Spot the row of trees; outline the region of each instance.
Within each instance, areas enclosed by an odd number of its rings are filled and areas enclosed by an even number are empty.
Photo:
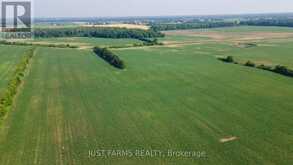
[[[262,65],[258,66],[257,67],[257,68],[266,70],[274,72],[280,74],[290,77],[293,77],[293,70],[286,67],[287,66],[278,65],[274,67],[273,67]]]
[[[126,67],[124,61],[123,61],[116,55],[108,49],[107,48],[103,48],[95,47],[93,50],[96,55],[97,55],[106,61],[113,66],[120,69],[124,69]]]
[[[293,20],[291,19],[259,19],[257,20],[252,20],[242,21],[241,20],[240,25],[259,26],[276,26],[289,27],[293,27]]]
[[[39,38],[60,37],[89,37],[110,38],[131,38],[138,39],[151,38],[164,37],[164,34],[154,30],[131,29],[121,28],[111,28],[83,27],[76,27],[74,28],[47,28],[35,29],[33,33],[35,38]]]
[[[252,18],[254,17],[245,18],[239,17],[241,18],[234,18],[238,21],[230,21],[225,19],[217,20],[211,20],[190,22],[176,23],[155,23],[151,24],[153,30],[158,31],[176,30],[187,29],[199,29],[208,28],[227,27],[238,26],[242,25],[249,26],[276,26],[289,27],[293,27],[293,20],[292,18],[288,16],[284,17],[274,17],[266,16],[268,17],[263,16],[265,17],[260,17]]]
[[[152,39],[154,38],[142,38],[144,39],[140,39],[142,42],[143,40],[143,42],[142,46],[146,46],[159,45],[163,45],[163,43],[159,42],[157,38]]]
[[[12,78],[9,82],[8,86],[6,90],[0,98],[0,121],[6,115],[9,110],[9,109],[13,103],[13,100],[15,96],[17,93],[18,88],[22,82],[28,65],[30,61],[34,54],[35,50],[36,49],[30,49],[25,55],[21,61],[17,66]]]
[[[63,48],[77,48],[79,47],[75,45],[65,44],[41,44],[37,43],[21,42],[12,42],[4,40],[1,40],[0,43],[2,45],[11,45],[26,46],[35,46],[48,47]]]
[[[264,70],[269,71],[280,74],[285,76],[292,77],[293,77],[293,70],[288,68],[285,66],[280,65],[274,66],[268,66],[263,64],[259,65],[258,65],[251,61],[247,61],[247,62],[243,64],[244,66],[256,68]],[[224,57],[217,58],[220,60],[224,62],[229,63],[239,64],[240,63],[236,62],[232,56],[228,56],[223,58]]]
[[[235,22],[221,21],[223,22],[206,22],[188,23],[172,23],[156,24],[152,24],[152,29],[155,31],[165,31],[172,30],[189,29],[195,29],[208,28],[225,27],[235,26],[238,24]]]
[[[159,45],[165,45],[157,40],[159,39],[154,38],[156,39],[144,39],[140,40],[144,42],[140,43],[136,43],[128,45],[116,45],[108,46],[108,48],[115,48],[115,49],[119,48],[123,48],[136,47],[150,46]]]
[[[226,57],[219,57],[218,59],[224,62],[229,63],[235,63],[235,61],[233,57],[232,56],[228,56]]]

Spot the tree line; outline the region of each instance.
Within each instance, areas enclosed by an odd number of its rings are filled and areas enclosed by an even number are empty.
[[[193,22],[173,23],[175,22],[169,23],[155,23],[151,24],[151,28],[155,31],[163,31],[174,30],[195,29],[214,28],[223,27],[244,26],[272,26],[289,27],[293,27],[293,19],[288,17],[284,18],[280,18],[278,17],[274,18],[268,17],[264,17],[258,18],[239,18],[235,19],[238,21],[229,21],[224,19],[215,21],[204,21],[200,22],[200,21]]]
[[[193,29],[209,28],[226,27],[236,26],[237,24],[236,22],[232,22],[224,21],[222,22],[206,22],[188,23],[166,23],[162,24],[158,23],[156,24],[152,24],[151,27],[154,31],[161,31],[176,30]]]
[[[19,87],[22,82],[25,75],[26,70],[28,66],[28,65],[33,57],[35,52],[35,48],[33,48],[28,51],[25,54],[23,58],[19,64],[17,64],[16,69],[13,75],[11,80],[9,81],[7,89],[4,91],[3,95],[0,96],[0,120],[3,119],[9,110],[13,103],[13,100],[16,94]]]
[[[293,20],[291,19],[259,19],[257,20],[252,20],[242,21],[241,20],[240,25],[257,26],[274,26],[289,27],[293,27]]]
[[[164,37],[164,34],[154,30],[131,29],[121,28],[106,28],[100,27],[102,28],[92,27],[76,27],[74,28],[43,28],[35,29],[33,33],[33,36],[37,38],[61,37],[87,37],[108,38],[129,38],[138,39],[151,38]]]
[[[97,55],[103,59],[111,65],[119,69],[124,69],[126,66],[124,62],[125,61],[123,61],[116,55],[108,49],[107,48],[103,48],[95,47],[93,50],[96,55]]]
[[[34,43],[30,42],[32,43],[28,42],[17,42],[19,41],[15,42],[11,41],[1,40],[0,43],[0,45],[11,45],[26,46],[34,46],[47,47],[62,48],[77,48],[79,47],[75,45],[65,44],[49,44],[51,43],[46,44]]]
[[[289,77],[293,77],[293,70],[288,68],[288,67],[280,65],[273,66],[263,65],[265,64],[258,65],[253,62],[249,60],[243,64],[242,65],[249,67],[260,69],[272,72],[283,75]],[[228,63],[239,64],[241,64],[234,60],[235,59],[231,56],[226,56],[228,57],[219,57],[218,59],[222,61]]]

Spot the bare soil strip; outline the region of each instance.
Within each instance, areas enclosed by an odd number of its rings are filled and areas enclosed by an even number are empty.
[[[238,140],[240,138],[233,136],[229,136],[231,137],[226,137],[219,140],[220,143],[226,143],[232,141]]]

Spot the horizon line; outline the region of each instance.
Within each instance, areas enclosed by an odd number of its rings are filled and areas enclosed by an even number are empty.
[[[66,16],[48,17],[34,17],[34,19],[90,19],[95,19],[114,18],[142,18],[161,17],[202,17],[221,16],[233,16],[252,15],[276,15],[289,14],[293,14],[293,11],[287,12],[268,12],[250,13],[241,13],[217,14],[198,14],[174,15],[149,15],[125,16],[80,16],[82,17],[74,16],[69,16],[71,17]]]

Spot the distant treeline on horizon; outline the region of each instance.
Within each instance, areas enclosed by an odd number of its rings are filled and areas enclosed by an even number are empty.
[[[186,19],[186,20],[190,20],[192,21],[197,20],[222,19],[251,19],[278,18],[292,18],[293,16],[293,12],[291,13],[274,13],[252,14],[238,14],[216,15],[181,15],[175,16],[177,15],[171,16],[140,16],[118,17],[49,17],[45,18],[39,17],[34,18],[34,22],[37,23],[63,23],[78,22],[97,23],[102,22],[100,23],[109,22],[113,22],[117,21],[118,22],[130,21],[153,22],[157,21],[162,22],[178,21],[180,20],[182,21]]]
[[[279,14],[254,14],[232,15],[227,15],[193,16],[174,16],[140,17],[119,17],[83,18],[36,18],[34,22],[37,24],[61,25],[68,24],[80,23],[89,24],[105,24],[118,23],[139,24],[143,24],[151,26],[153,30],[158,31],[170,30],[185,29],[211,28],[220,27],[226,27],[246,25],[251,26],[272,26],[293,27],[293,13],[281,13]]]

